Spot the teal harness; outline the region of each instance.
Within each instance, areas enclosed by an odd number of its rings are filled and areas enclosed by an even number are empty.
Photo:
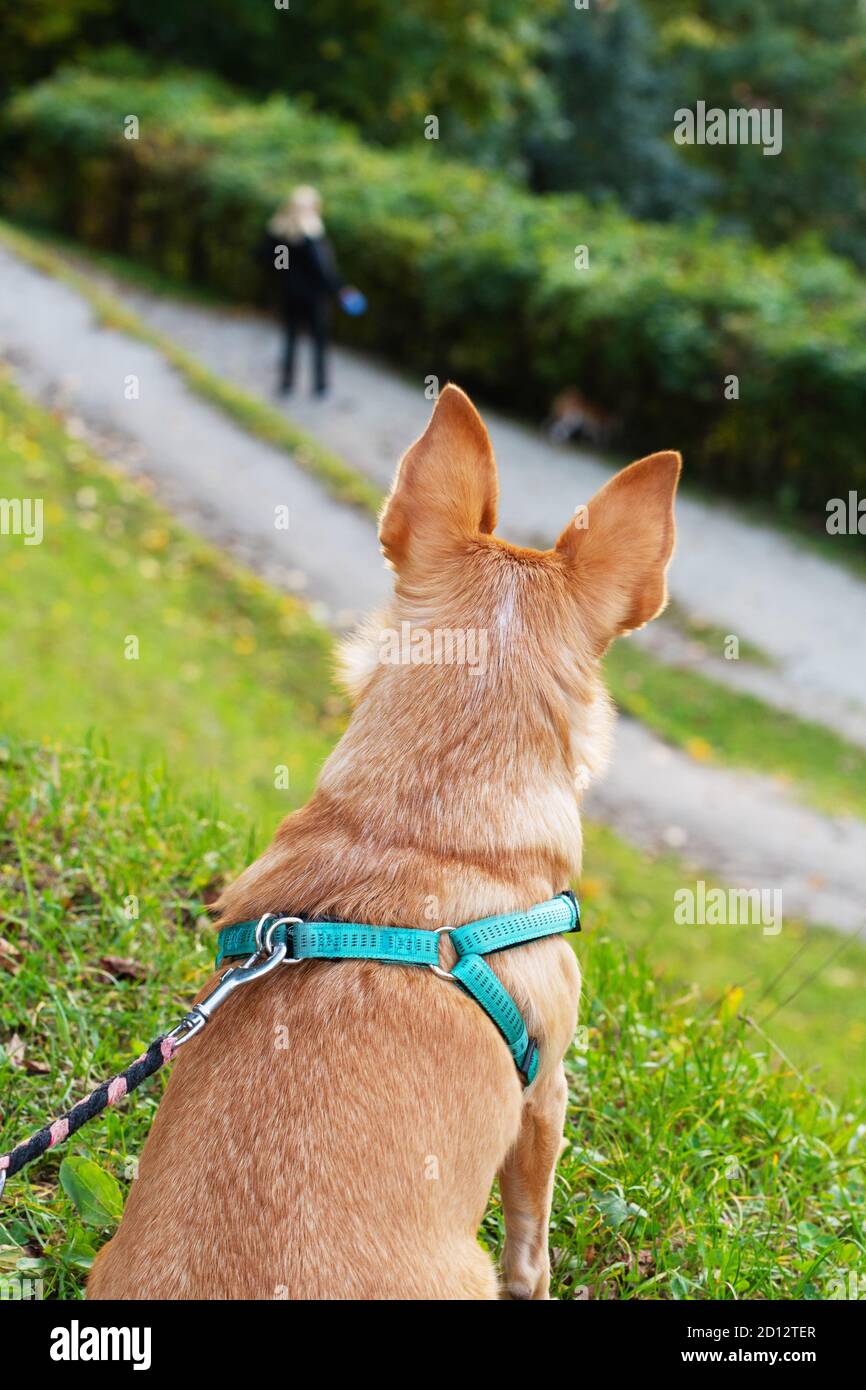
[[[261,947],[263,929],[270,944],[286,944],[294,961],[310,959],[347,960],[375,960],[387,963],[427,966],[442,978],[453,980],[481,1006],[504,1037],[524,1084],[531,1084],[538,1069],[538,1046],[530,1037],[518,1007],[484,957],[510,947],[580,929],[580,909],[574,894],[569,891],[525,911],[488,917],[457,928],[426,930],[324,921],[304,921],[270,914],[258,921],[245,921],[222,928],[218,936],[217,967],[227,958],[254,955]],[[458,955],[450,973],[439,967],[439,936],[447,934]]]

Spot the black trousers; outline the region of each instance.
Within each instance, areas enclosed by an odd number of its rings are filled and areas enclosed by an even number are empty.
[[[293,385],[297,340],[302,331],[308,332],[312,341],[314,386],[315,392],[324,392],[327,388],[327,365],[326,358],[328,342],[329,304],[327,297],[323,296],[309,301],[295,300],[286,302],[283,307],[283,322],[285,334],[281,381],[282,388],[287,389]]]

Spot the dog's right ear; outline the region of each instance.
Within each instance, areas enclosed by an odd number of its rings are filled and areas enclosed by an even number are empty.
[[[441,392],[426,431],[407,451],[399,466],[390,495],[381,514],[379,536],[383,552],[403,580],[419,582],[465,550],[466,542],[480,534],[489,534],[495,527],[498,484],[495,461],[487,430],[471,401],[459,388],[449,383]]]

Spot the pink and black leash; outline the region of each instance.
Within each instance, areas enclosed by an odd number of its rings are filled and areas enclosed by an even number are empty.
[[[95,1088],[87,1097],[7,1153],[0,1154],[0,1195],[8,1178],[80,1129],[85,1123],[121,1100],[174,1058],[178,1048],[202,1029],[225,999],[240,986],[260,977],[282,963],[287,955],[287,943],[275,943],[273,939],[276,922],[264,929],[265,922],[271,919],[267,913],[259,922],[256,934],[257,951],[241,964],[225,971],[214,989],[188,1012],[175,1028],[153,1040],[145,1051],[126,1069]]]
[[[118,1102],[173,1058],[178,1044],[167,1034],[155,1039],[143,1054],[126,1069],[95,1088],[88,1096],[52,1122],[35,1132],[31,1137],[0,1157],[0,1194],[8,1177],[13,1176],[26,1165],[40,1157],[48,1150],[72,1135],[88,1121]]]

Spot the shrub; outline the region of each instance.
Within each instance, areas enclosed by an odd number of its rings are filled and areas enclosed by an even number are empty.
[[[685,450],[689,472],[724,490],[810,511],[821,522],[827,498],[866,483],[860,426],[866,374],[866,288],[856,272],[808,238],[773,252],[719,233],[711,222],[664,226],[632,220],[613,206],[592,206],[578,195],[533,196],[503,178],[442,159],[433,141],[399,154],[365,146],[349,128],[277,96],[256,105],[207,78],[177,72],[150,78],[133,68],[127,73],[68,70],[12,101],[4,119],[4,204],[13,214],[45,222],[101,247],[125,251],[171,273],[245,301],[260,293],[253,247],[274,204],[298,181],[314,182],[324,193],[328,224],[346,277],[362,286],[371,301],[368,316],[339,326],[353,344],[385,353],[420,375],[453,376],[486,397],[539,416],[562,387],[574,384],[622,421],[622,448],[641,453],[668,446]],[[140,119],[140,139],[124,139],[123,119],[130,112]],[[590,269],[574,269],[574,247],[589,246]],[[727,376],[739,377],[739,400],[724,399]]]

